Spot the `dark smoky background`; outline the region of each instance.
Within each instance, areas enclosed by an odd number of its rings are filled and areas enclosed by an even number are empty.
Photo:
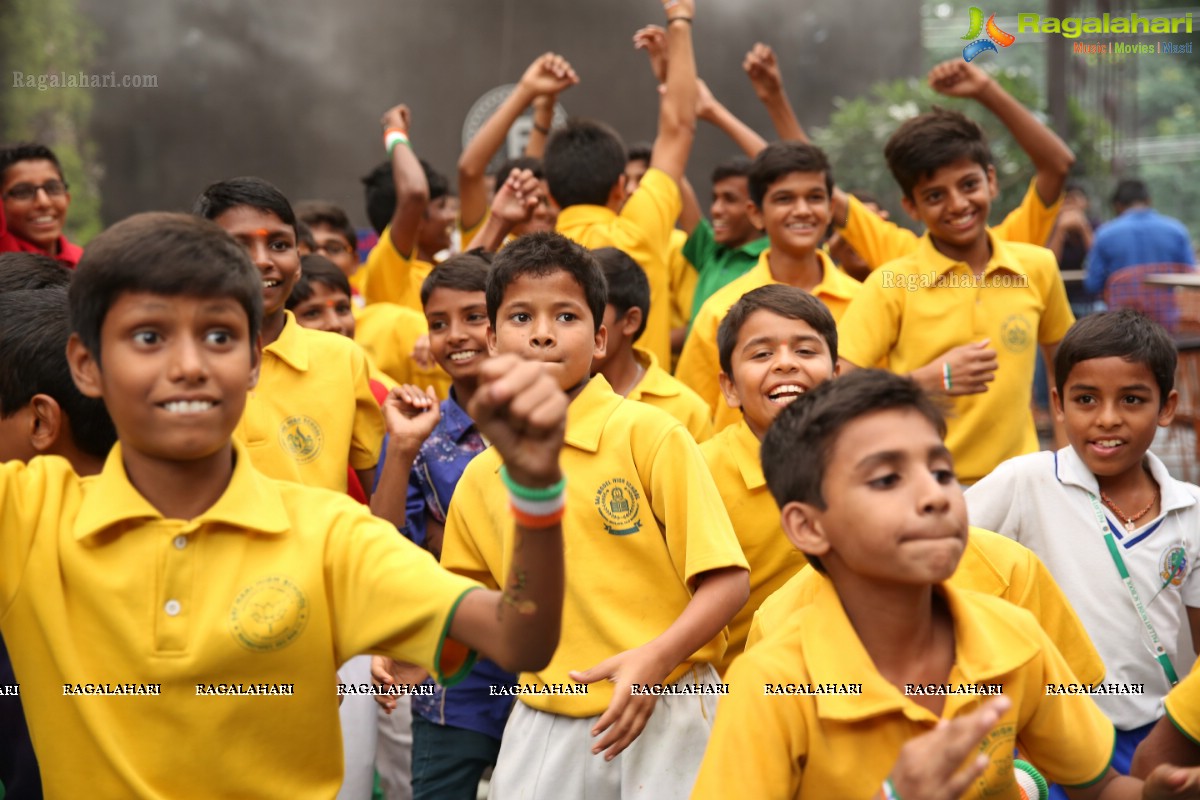
[[[581,84],[559,97],[567,113],[602,118],[615,126],[629,143],[654,137],[657,99],[645,56],[631,47],[634,30],[664,18],[656,0],[597,0],[571,3],[558,0],[256,0],[84,0],[84,11],[100,30],[95,72],[157,76],[157,89],[107,89],[97,95],[93,121],[104,172],[101,186],[106,224],[146,209],[185,209],[205,184],[235,175],[254,174],[275,182],[293,200],[322,197],[343,205],[357,223],[365,223],[359,178],[384,158],[378,122],[382,110],[402,101],[413,110],[412,140],[417,151],[453,179],[468,111],[490,89],[516,81],[531,59],[550,49],[566,55],[581,76]],[[700,0],[695,31],[698,68],[718,99],[769,139],[773,138],[770,123],[740,68],[744,53],[758,40],[777,50],[793,105],[805,126],[825,123],[836,95],[853,96],[878,79],[917,74],[921,64],[918,0],[885,3],[875,0]],[[705,203],[711,166],[736,152],[724,135],[701,125],[689,173]]]

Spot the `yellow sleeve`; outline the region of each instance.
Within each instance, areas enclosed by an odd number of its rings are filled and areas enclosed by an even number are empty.
[[[370,389],[369,376],[369,367],[366,355],[360,347],[352,346],[349,350],[355,403],[355,412],[350,444],[349,465],[356,470],[365,470],[372,469],[377,465],[385,431],[384,421],[380,407]]]
[[[870,210],[852,195],[847,194],[848,202],[847,224],[841,231],[842,238],[860,255],[872,270],[888,262],[913,252],[917,248],[918,236],[911,231],[881,217]]]
[[[1012,698],[1018,705],[1018,728],[1017,741],[1020,749],[1049,782],[1071,787],[1091,784],[1103,776],[1110,765],[1115,748],[1116,730],[1090,696],[1077,694],[1045,695],[1045,686],[1076,682],[1076,677],[1056,647],[1038,625],[1031,620],[1030,633],[1038,637],[1041,652],[1024,669],[1030,670],[1021,696]]]
[[[502,563],[503,533],[495,528],[482,484],[489,476],[499,480],[498,476],[490,474],[496,465],[490,458],[484,458],[486,452],[469,462],[456,486],[447,514],[440,563],[445,569],[470,578],[492,589],[499,589],[499,576],[503,568]],[[492,465],[485,468],[484,463]]]
[[[694,321],[676,366],[675,377],[697,393],[714,414],[719,405],[724,403],[718,377],[721,371],[716,343],[716,334],[721,318],[717,312],[725,312],[719,292],[704,303]]]
[[[421,312],[420,286],[433,267],[429,263],[400,254],[390,239],[390,226],[384,230],[375,246],[371,249],[366,262],[359,270],[363,273],[361,289],[366,304],[390,302]]]
[[[1193,669],[1191,673],[1172,689],[1165,699],[1166,713],[1176,728],[1194,744],[1200,746],[1200,669]]]
[[[699,276],[695,268],[683,254],[683,247],[688,237],[684,231],[675,228],[671,234],[668,260],[672,301],[671,328],[674,329],[686,326],[690,321],[693,299]]]
[[[1031,180],[1021,204],[1010,212],[1000,223],[992,228],[993,235],[1004,240],[1044,246],[1052,231],[1062,205],[1064,195],[1062,194],[1050,205],[1045,205],[1037,194],[1036,177]]]
[[[641,231],[648,245],[656,249],[661,263],[666,263],[672,234],[682,209],[682,198],[678,186],[672,178],[660,170],[652,167],[643,177],[637,190],[630,195],[620,213],[620,218],[633,224]]]
[[[741,549],[722,499],[698,445],[682,425],[672,425],[664,435],[653,457],[648,484],[652,493],[649,499],[655,516],[663,523],[669,552],[679,578],[687,585],[694,588],[694,578],[704,572],[732,566],[749,568]]]
[[[479,584],[440,568],[433,556],[396,533],[395,527],[370,515],[370,511],[348,498],[337,497],[327,501],[338,506],[332,513],[325,555],[331,605],[335,611],[334,628],[338,664],[356,654],[374,652],[423,667],[445,684],[464,677],[474,660],[474,653],[446,641],[453,615],[462,597]]]
[[[802,767],[807,756],[807,734],[803,718],[804,706],[793,697],[764,696],[763,685],[777,681],[779,675],[759,665],[756,656],[762,651],[751,651],[737,659],[724,679],[729,687],[729,694],[720,698],[712,730],[690,800],[725,800],[738,797],[754,798],[758,800],[790,800],[798,796],[802,777]],[[787,671],[789,681],[802,682],[804,678],[793,671]]]
[[[686,426],[698,444],[710,439],[713,434],[713,426],[708,407],[703,402],[699,402],[689,415]]]
[[[884,288],[882,280],[885,271],[877,270],[868,275],[861,291],[850,304],[837,326],[839,357],[844,358],[856,366],[866,368],[878,364],[889,355],[898,340],[902,315],[902,306],[897,293],[905,290],[894,288]]]
[[[77,482],[75,475],[63,460],[37,457],[28,464],[14,460],[0,463],[0,618],[4,617],[20,586],[39,525],[39,516],[55,515],[62,503],[62,488],[68,476]],[[51,470],[57,461],[59,470]]]
[[[471,243],[485,225],[490,217],[491,212],[490,207],[477,223],[469,228],[463,227],[461,216],[456,220],[456,224],[460,233],[460,246],[462,253],[472,248]]]

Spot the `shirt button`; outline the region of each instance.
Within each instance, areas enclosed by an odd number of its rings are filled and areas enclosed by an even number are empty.
[[[179,550],[184,549],[187,545],[187,537],[183,535],[179,535],[174,538],[173,543],[175,548]]]
[[[165,603],[164,610],[167,615],[173,617],[178,615],[181,610],[181,604],[176,600],[172,599]]]

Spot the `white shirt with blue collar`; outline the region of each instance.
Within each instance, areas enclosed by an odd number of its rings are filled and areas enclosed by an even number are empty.
[[[1030,548],[1041,558],[1075,609],[1107,667],[1106,683],[1143,684],[1144,694],[1094,695],[1094,699],[1118,729],[1129,730],[1151,723],[1163,714],[1163,700],[1171,686],[1154,654],[1151,641],[1105,543],[1089,494],[1100,497],[1097,480],[1071,446],[1055,452],[1044,451],[1009,459],[965,492],[971,524],[1003,534]],[[1146,463],[1161,492],[1161,513],[1131,532],[1107,508],[1101,506],[1135,587],[1180,679],[1188,674],[1195,659],[1186,606],[1200,608],[1200,578],[1193,576],[1200,552],[1200,487],[1173,479],[1157,456],[1147,452]]]

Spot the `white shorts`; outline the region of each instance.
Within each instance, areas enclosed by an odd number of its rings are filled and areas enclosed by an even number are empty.
[[[718,697],[714,694],[696,695],[667,695],[659,697],[651,716],[639,737],[611,762],[605,761],[602,753],[593,756],[591,749],[597,740],[589,733],[600,717],[576,718],[536,710],[518,701],[506,725],[488,796],[489,800],[559,800],[585,797],[589,800],[620,800],[624,798],[645,798],[649,800],[688,800],[712,729]],[[675,683],[682,685],[717,685],[721,681],[712,665],[698,664]]]

